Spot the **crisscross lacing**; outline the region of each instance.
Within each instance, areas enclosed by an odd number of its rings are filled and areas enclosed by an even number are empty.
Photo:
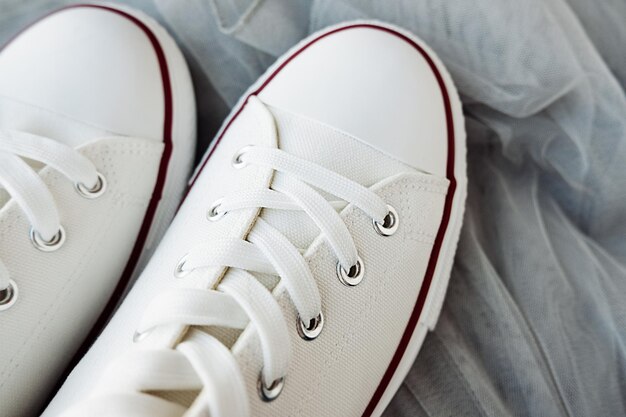
[[[44,243],[53,241],[61,229],[59,214],[53,197],[48,187],[35,171],[23,158],[35,161],[51,167],[64,175],[82,189],[91,190],[98,186],[100,179],[96,168],[92,162],[73,148],[52,139],[28,133],[11,130],[0,130],[0,187],[6,191],[22,210],[31,224],[33,233],[37,240]],[[10,271],[0,259],[0,302],[11,285]]]
[[[314,322],[322,313],[322,303],[315,279],[302,254],[281,232],[259,217],[246,240],[222,238],[202,243],[191,249],[175,269],[180,277],[194,270],[211,267],[229,267],[223,279],[212,289],[172,289],[155,297],[147,308],[137,330],[139,335],[147,335],[157,327],[170,325],[193,326],[218,326],[240,330],[251,324],[259,338],[262,350],[263,366],[259,386],[269,390],[278,386],[285,380],[289,362],[290,330],[273,295],[251,272],[279,275],[305,327]],[[147,347],[133,350],[113,363],[92,395],[68,412],[65,416],[83,416],[97,413],[102,416],[210,416],[214,417],[249,416],[249,410],[243,378],[231,351],[211,335],[192,328],[183,341],[174,350],[149,348],[149,335],[143,342]],[[275,181],[271,189],[240,190],[219,200],[208,210],[210,218],[220,218],[233,211],[249,208],[268,208],[282,210],[303,210],[317,225],[343,268],[347,271],[357,263],[358,257],[356,245],[347,227],[331,203],[320,194],[320,190],[353,204],[377,222],[383,223],[389,209],[383,200],[367,188],[324,167],[274,148],[251,145],[233,159],[238,167],[244,169],[246,165],[262,165],[283,173],[280,181]],[[199,390],[200,394],[188,411],[147,391],[180,391]],[[257,98],[252,97],[248,103],[252,110],[271,120],[270,126],[274,126],[273,116]]]

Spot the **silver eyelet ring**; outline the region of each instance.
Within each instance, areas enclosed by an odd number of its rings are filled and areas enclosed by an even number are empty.
[[[31,241],[36,248],[41,251],[46,252],[51,252],[59,249],[64,243],[66,238],[66,234],[62,225],[60,227],[57,233],[51,240],[47,241],[43,239],[39,233],[35,229],[31,227],[30,232],[30,237]]]
[[[302,321],[302,319],[298,316],[298,323],[297,328],[299,336],[303,339],[309,341],[316,339],[320,334],[323,328],[324,324],[324,317],[322,311],[318,316],[309,322],[308,325]]]
[[[133,343],[139,343],[143,340],[148,337],[148,336],[151,332],[151,330],[147,330],[143,332],[135,331],[133,335]]]
[[[179,261],[176,266],[174,270],[174,277],[178,278],[182,278],[192,272],[192,270],[190,269],[184,269],[184,267],[187,261],[189,254],[185,254]]]
[[[212,221],[216,221],[222,218],[227,212],[225,211],[221,211],[217,210],[219,209],[221,205],[222,199],[217,199],[207,211],[207,215],[206,216],[208,220]]]
[[[259,396],[264,402],[270,402],[274,400],[279,396],[283,389],[284,385],[285,377],[282,377],[274,381],[268,387],[265,382],[261,372],[258,379],[257,384],[257,388]]]
[[[105,178],[99,171],[97,174],[97,182],[95,186],[91,188],[89,188],[82,183],[75,183],[75,188],[80,195],[86,198],[90,199],[94,199],[99,197],[105,193],[107,187],[107,183]]]
[[[237,169],[243,168],[243,167],[247,165],[247,163],[241,159],[244,153],[245,154],[251,147],[252,149],[252,145],[247,145],[242,148],[237,152],[235,154],[232,159],[232,166]]]
[[[397,212],[391,205],[387,205],[388,210],[388,214],[384,218],[382,223],[373,220],[373,225],[376,232],[382,236],[390,236],[394,234],[397,230],[399,225],[399,217]]]
[[[9,280],[9,286],[2,290],[0,290],[0,311],[8,310],[10,308],[16,303],[18,296],[18,288],[14,280]]]
[[[363,262],[359,256],[356,264],[347,271],[343,268],[339,262],[338,262],[336,267],[337,275],[339,279],[344,285],[349,286],[355,286],[359,284],[362,280],[364,276],[364,266]]]

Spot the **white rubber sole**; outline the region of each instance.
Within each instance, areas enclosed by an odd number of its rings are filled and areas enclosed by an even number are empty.
[[[422,48],[430,57],[441,74],[451,102],[455,139],[455,157],[454,174],[456,181],[456,189],[452,204],[449,222],[443,240],[429,291],[417,325],[413,331],[410,341],[401,360],[384,392],[370,416],[377,417],[381,415],[399,388],[416,358],[428,332],[434,329],[440,314],[448,285],[455,253],[460,234],[467,191],[466,156],[466,135],[461,103],[456,89],[450,75],[434,52],[412,33],[392,25],[376,21],[353,21],[328,27],[307,37],[294,46],[273,64],[265,72],[241,97],[221,126],[215,138],[220,138],[232,119],[240,110],[249,96],[256,91],[294,54],[314,39],[347,25],[370,24],[382,27],[398,33],[411,40]],[[199,174],[219,140],[214,140],[206,152],[190,180],[191,184]]]

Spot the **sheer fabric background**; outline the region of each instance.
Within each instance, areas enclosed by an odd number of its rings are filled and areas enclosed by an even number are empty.
[[[192,68],[198,104],[199,132],[198,158],[239,96],[279,55],[304,36],[327,25],[356,18],[372,18],[396,23],[416,33],[433,47],[450,70],[462,95],[468,130],[469,190],[468,209],[447,299],[437,329],[428,336],[419,357],[384,416],[626,416],[626,144],[626,3],[622,0],[385,0],[131,0],[123,2],[142,9],[165,24],[181,43]],[[46,11],[70,2],[49,0],[0,0],[0,43]]]

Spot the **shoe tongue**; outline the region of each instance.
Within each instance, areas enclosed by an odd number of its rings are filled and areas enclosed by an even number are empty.
[[[312,119],[291,113],[282,109],[269,106],[270,110],[274,116],[278,132],[278,147],[290,154],[318,164],[367,187],[371,186],[383,179],[398,173],[414,171],[412,168],[384,154],[358,139],[346,133]],[[291,211],[264,209],[260,217],[283,233],[298,249],[305,250],[319,234],[319,229],[304,211]],[[284,173],[276,172],[272,184],[280,183],[286,177]],[[339,199],[321,192],[330,201]]]

